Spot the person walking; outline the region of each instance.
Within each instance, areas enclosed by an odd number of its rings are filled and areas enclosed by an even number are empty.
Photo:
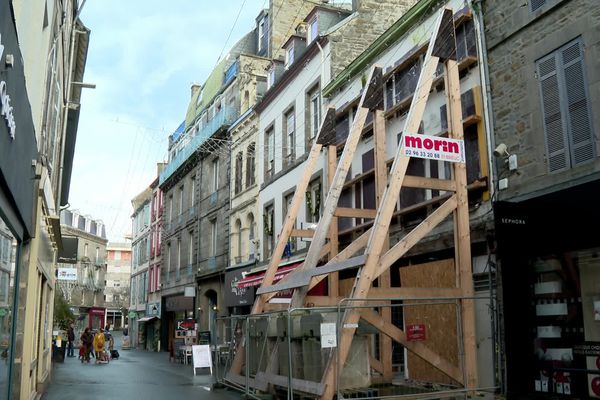
[[[67,357],[74,357],[74,352],[73,345],[75,338],[74,327],[72,323],[68,326],[67,333],[68,344],[67,351]]]
[[[105,339],[104,332],[100,329],[98,329],[94,337],[93,342],[94,348],[96,355],[96,362],[105,361],[106,361],[104,349],[105,345]]]
[[[92,350],[93,342],[94,338],[91,332],[89,327],[86,327],[82,335],[81,336],[81,341],[83,346],[85,347],[84,356],[81,361],[83,363],[84,361],[88,363],[90,362],[90,353]]]

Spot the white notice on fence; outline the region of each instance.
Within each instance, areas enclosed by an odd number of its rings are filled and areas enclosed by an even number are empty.
[[[212,365],[211,352],[210,345],[192,345],[192,353],[194,372],[194,376],[196,368],[209,368],[212,376]]]
[[[321,323],[320,326],[321,340],[321,344],[322,348],[331,348],[337,346],[336,331],[336,323]]]

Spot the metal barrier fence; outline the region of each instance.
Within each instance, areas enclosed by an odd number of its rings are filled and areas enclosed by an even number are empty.
[[[372,299],[366,300],[344,299],[335,307],[300,308],[255,315],[233,316],[221,319],[227,333],[218,347],[215,372],[217,381],[242,391],[251,398],[263,393],[275,393],[288,398],[319,398],[325,388],[323,378],[330,362],[335,370],[335,390],[338,399],[408,398],[415,399],[442,398],[464,398],[474,389],[465,390],[463,370],[464,352],[462,347],[459,298],[429,300],[408,300]],[[493,341],[494,336],[489,331],[478,335],[478,348],[489,348],[488,354],[478,355],[490,365],[480,365],[480,370],[489,371],[489,376],[477,391],[484,397],[497,390],[493,352],[499,347]],[[345,329],[355,329],[348,356],[343,368],[339,368],[339,353],[335,352]],[[360,312],[361,318],[357,324],[349,326],[342,323],[345,313]],[[242,367],[238,372],[230,370],[237,351],[244,351]],[[473,297],[468,300],[486,303],[479,305],[485,308],[490,302],[490,297]],[[491,329],[492,323],[488,319],[487,324]]]

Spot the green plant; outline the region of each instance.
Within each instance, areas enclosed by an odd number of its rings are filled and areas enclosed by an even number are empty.
[[[59,327],[61,329],[67,329],[70,323],[72,323],[75,319],[74,315],[70,309],[69,305],[64,297],[63,293],[59,290],[55,291],[54,308],[54,325]]]

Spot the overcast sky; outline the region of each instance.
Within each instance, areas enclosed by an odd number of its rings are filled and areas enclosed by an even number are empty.
[[[146,188],[156,177],[156,163],[167,158],[167,137],[183,121],[190,96],[190,83],[204,82],[224,49],[223,56],[246,33],[253,29],[256,17],[262,8],[268,6],[268,0],[228,0],[224,1],[188,0],[159,1],[155,0],[87,0],[80,18],[91,32],[84,82],[97,84],[96,89],[84,89],[69,199],[70,207],[105,223],[109,240],[118,241],[131,231],[131,199]],[[239,12],[239,19],[233,26]]]

